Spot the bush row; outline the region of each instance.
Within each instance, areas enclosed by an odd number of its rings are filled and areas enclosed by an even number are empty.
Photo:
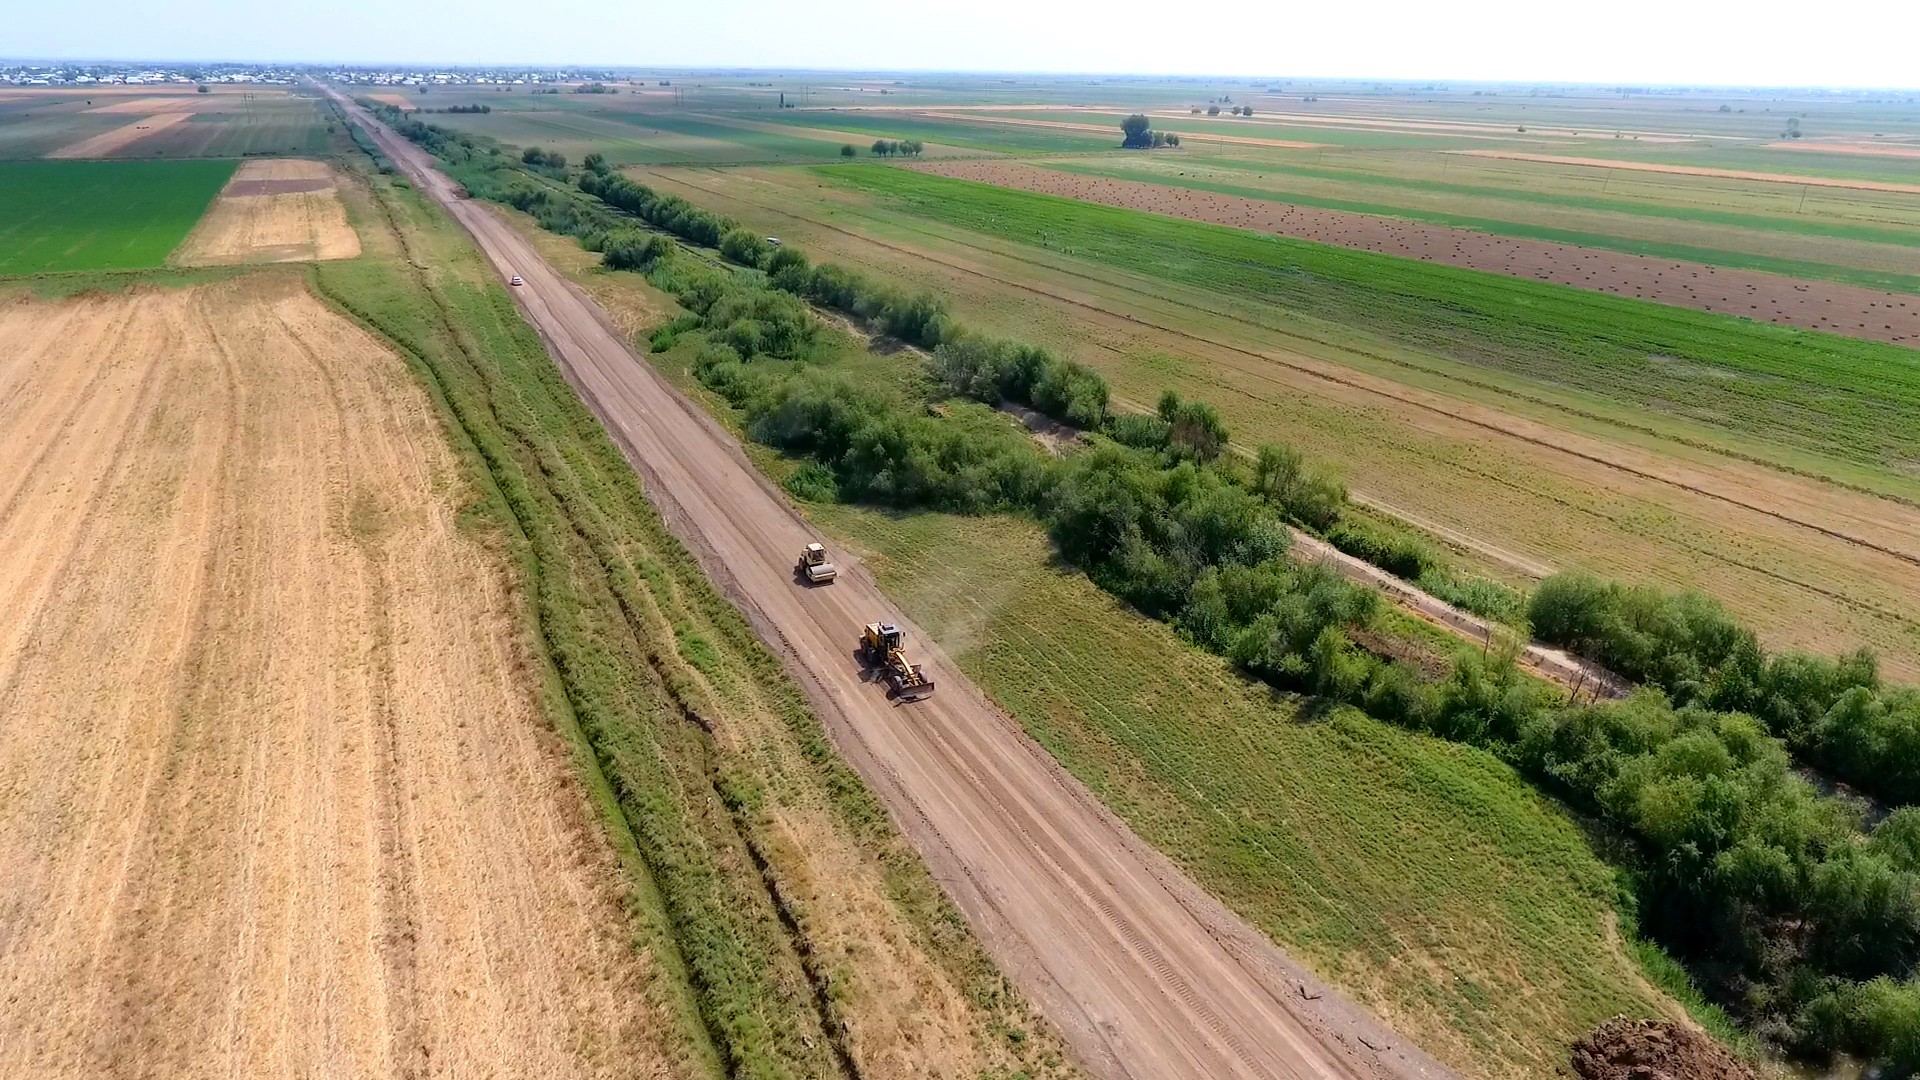
[[[1533,594],[1528,611],[1537,636],[1598,662],[1625,677],[1662,689],[1680,706],[1696,705],[1751,714],[1804,758],[1830,771],[1835,777],[1887,802],[1903,805],[1920,802],[1920,691],[1882,685],[1873,654],[1863,650],[1834,660],[1791,651],[1768,656],[1751,629],[1738,623],[1715,600],[1694,592],[1668,594],[1649,587],[1631,587],[1570,572],[1547,579]]]

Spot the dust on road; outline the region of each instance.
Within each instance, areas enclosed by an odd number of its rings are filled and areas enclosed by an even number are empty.
[[[503,561],[459,524],[469,492],[430,403],[397,357],[283,277],[0,307],[0,637],[0,1077],[664,1076],[642,995],[644,961],[629,949],[614,867],[555,735],[542,724]]]

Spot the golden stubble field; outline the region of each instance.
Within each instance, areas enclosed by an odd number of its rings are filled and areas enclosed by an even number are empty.
[[[293,278],[266,275],[203,286],[56,301],[0,299],[0,597],[0,1014],[0,1077],[650,1076],[665,1071],[642,989],[646,959],[630,950],[615,867],[581,797],[558,737],[543,725],[503,558],[460,525],[470,493],[429,401],[397,356],[311,297]]]
[[[360,244],[338,195],[338,178],[325,162],[301,159],[268,159],[243,162],[173,258],[182,265],[213,265],[350,258],[360,254]]]

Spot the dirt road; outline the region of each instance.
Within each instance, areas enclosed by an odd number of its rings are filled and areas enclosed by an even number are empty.
[[[722,430],[627,349],[603,313],[486,208],[463,201],[422,152],[354,108],[386,153],[465,225],[502,274],[520,273],[527,284],[513,291],[561,367],[641,474],[663,515],[801,681],[842,752],[883,800],[1002,967],[1055,1022],[1088,1070],[1105,1077],[1435,1077],[1449,1074],[1424,1054],[1324,988],[1129,831],[984,697],[910,624],[908,633],[941,689],[931,700],[897,708],[862,678],[852,652],[858,625],[873,618],[906,621],[854,561],[831,587],[809,590],[794,584],[792,560],[811,532]]]
[[[611,860],[558,739],[540,719],[504,565],[459,523],[466,491],[431,402],[397,357],[285,276],[64,300],[0,302],[0,778],[0,1079],[59,1078],[662,1077],[667,1071]]]

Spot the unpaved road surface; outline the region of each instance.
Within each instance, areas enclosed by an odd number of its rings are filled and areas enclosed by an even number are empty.
[[[847,560],[835,585],[809,590],[794,583],[793,560],[812,533],[721,429],[627,348],[602,312],[487,208],[463,200],[426,155],[335,94],[378,139],[384,151],[466,226],[503,275],[518,272],[527,284],[513,291],[561,367],[636,467],[667,520],[800,679],[841,751],[881,797],[1002,967],[1058,1026],[1087,1069],[1105,1077],[1401,1077],[1450,1075],[1421,1051],[1324,988],[1137,838],[971,685],[891,604],[856,561]],[[940,689],[930,700],[895,707],[880,688],[863,680],[853,654],[858,626],[874,618],[902,622]]]
[[[1280,193],[1267,200],[1141,181],[1079,175],[1017,162],[967,161],[911,166],[940,175],[1424,261],[1555,283],[1610,294],[1891,343],[1920,345],[1920,296],[1836,282],[1645,256],[1417,222],[1396,217],[1292,205]]]
[[[0,1078],[644,1077],[662,1075],[611,861],[558,740],[538,715],[502,560],[457,525],[467,490],[429,400],[398,358],[287,277],[59,301],[0,300],[0,784]]]

